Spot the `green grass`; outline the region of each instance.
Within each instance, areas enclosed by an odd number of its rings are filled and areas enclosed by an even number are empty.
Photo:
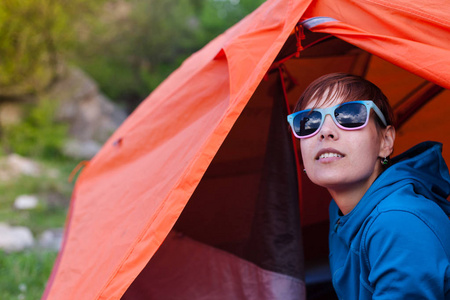
[[[49,160],[40,159],[36,161],[46,170],[54,170],[50,173],[45,171],[39,177],[21,176],[10,182],[0,182],[0,221],[15,226],[25,226],[30,228],[36,240],[45,229],[64,227],[67,212],[74,183],[68,182],[69,175],[79,162],[67,159]],[[42,250],[35,248],[15,253],[6,253],[0,249],[0,300],[34,299],[40,299],[43,293],[57,254],[56,252]],[[38,195],[39,205],[34,210],[20,210],[14,209],[13,204],[16,197],[25,194]]]
[[[5,300],[15,300],[19,299],[34,300],[41,298],[51,271],[52,267],[57,255],[57,252],[48,252],[34,250],[15,253],[7,253],[0,251],[0,299]]]
[[[68,182],[69,175],[72,169],[76,166],[76,162],[71,161],[50,162],[48,161],[39,161],[40,165],[47,169],[54,169],[58,176],[45,174],[37,177],[27,176],[21,176],[12,181],[6,182],[0,182],[0,222],[5,222],[11,225],[28,226],[35,235],[42,233],[45,229],[65,226],[64,225],[68,207],[73,187],[73,183]],[[39,204],[35,209],[29,210],[16,210],[13,206],[15,199],[19,196],[24,194],[37,196],[39,200]]]

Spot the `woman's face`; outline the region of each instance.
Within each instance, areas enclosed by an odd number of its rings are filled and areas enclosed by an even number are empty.
[[[333,191],[350,191],[353,189],[360,189],[364,192],[367,190],[382,170],[379,157],[384,157],[382,147],[382,136],[378,131],[372,115],[367,125],[363,129],[349,131],[341,129],[336,125],[330,115],[326,115],[323,125],[318,133],[312,137],[300,140],[300,144],[303,161],[306,172],[312,182]],[[324,108],[334,106],[342,102],[339,98],[319,108]],[[305,109],[312,108],[318,100],[323,100],[321,98],[310,102]]]

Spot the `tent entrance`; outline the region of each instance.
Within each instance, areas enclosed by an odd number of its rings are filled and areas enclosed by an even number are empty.
[[[291,299],[289,295],[300,295],[304,292],[303,253],[300,218],[296,156],[286,119],[288,108],[284,99],[282,86],[278,72],[271,72],[258,88],[233,127],[179,218],[172,232],[146,267],[128,290],[123,299],[138,299],[137,295],[148,295],[141,299],[149,299],[161,293],[169,300],[171,293],[181,293],[177,299],[201,299],[200,295],[221,295],[221,299]],[[185,287],[182,291],[172,286]],[[227,284],[218,285],[217,280]]]

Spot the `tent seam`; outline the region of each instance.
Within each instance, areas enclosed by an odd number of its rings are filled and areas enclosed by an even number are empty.
[[[360,45],[356,45],[351,42],[346,40],[347,33],[333,33],[333,35],[358,47],[364,50],[379,56],[388,61],[404,69],[406,69],[398,64],[399,61],[403,61],[403,57],[394,53],[396,52],[390,52],[390,56],[387,57],[382,55],[378,52],[374,53],[373,50],[367,47],[361,47]],[[427,79],[441,86],[443,81],[448,84],[443,87],[447,87],[450,83],[449,80],[430,71],[422,67],[414,61],[408,61],[411,67],[414,67],[414,71],[420,70],[430,78],[440,79],[441,83]],[[392,36],[388,36],[369,32],[359,28],[359,32],[354,32],[353,35],[360,36],[366,36],[374,38],[378,41],[379,40],[395,40],[400,41],[405,39]],[[343,22],[335,22],[340,25],[349,26],[353,28],[354,26],[350,24]],[[417,72],[414,73],[413,70],[409,70],[411,72],[423,78],[423,74],[420,74]],[[421,44],[420,42],[414,41],[410,41],[412,42]],[[315,29],[323,24],[319,24]],[[334,22],[327,22],[330,23],[336,23]],[[432,46],[438,48],[440,47],[434,46]],[[363,0],[366,1],[371,1],[369,0]],[[328,33],[328,31],[323,31]],[[321,31],[320,29],[317,31]]]
[[[400,11],[417,16],[422,17],[429,20],[442,25],[450,26],[450,23],[445,21],[441,19],[439,19],[430,14],[410,8],[408,9],[402,6],[397,5],[393,5],[392,3],[386,1],[378,0],[360,0],[366,2],[385,7]]]
[[[101,297],[104,292],[110,284],[115,277],[116,277],[120,270],[124,265],[133,252],[136,246],[143,238],[145,234],[145,230],[142,230],[138,237],[133,244],[134,245],[128,249],[130,249],[121,261],[117,268],[115,268],[115,270],[110,277],[106,282],[100,291],[95,298],[96,299],[101,299]],[[153,221],[159,213],[162,208],[159,208],[157,213],[155,213],[155,217],[151,220]]]

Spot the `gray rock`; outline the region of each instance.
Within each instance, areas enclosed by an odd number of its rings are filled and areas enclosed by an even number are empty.
[[[5,100],[0,103],[0,128],[7,125],[20,123],[24,115],[23,103],[34,103],[43,100],[49,100],[54,101],[56,110],[54,120],[68,125],[68,137],[73,140],[77,140],[83,146],[82,153],[73,153],[73,151],[67,151],[67,155],[77,158],[93,157],[92,153],[94,149],[92,141],[102,145],[121,124],[126,119],[127,115],[124,109],[120,107],[105,96],[99,89],[95,81],[80,69],[75,67],[61,66],[59,73],[58,79],[50,86],[36,95],[31,97],[24,95],[14,101],[10,100]],[[98,152],[99,147],[95,145],[95,148]]]
[[[36,177],[41,175],[41,168],[39,164],[32,160],[21,156],[16,154],[11,154],[1,160],[0,161],[0,181],[8,181],[16,178],[19,176],[24,175]]]
[[[40,236],[38,240],[38,246],[41,248],[48,250],[59,251],[61,248],[63,237],[63,229],[59,228],[54,228],[56,229],[49,229],[43,232]]]
[[[57,99],[59,106],[56,117],[60,121],[68,123],[70,137],[76,139],[83,141],[94,140],[103,144],[125,119],[127,115],[124,110],[120,108],[100,92],[95,82],[89,76],[79,69],[71,67],[59,81],[51,87],[47,96],[51,99]]]
[[[85,159],[89,160],[99,151],[102,145],[96,141],[90,140],[84,140],[71,139],[66,142],[63,148],[63,153],[68,156],[73,158],[80,159]]]
[[[5,223],[0,223],[0,248],[7,252],[15,252],[24,250],[33,246],[34,244],[34,239],[32,233],[29,228],[21,226],[11,226]]]
[[[34,195],[21,195],[17,197],[14,202],[14,208],[20,210],[30,210],[36,208],[39,202],[38,197]]]
[[[121,108],[101,93],[98,88],[97,83],[81,70],[74,67],[69,67],[64,74],[41,98],[55,99],[58,103],[55,119],[69,125],[69,140],[64,147],[63,151],[65,155],[78,159],[89,159],[93,157],[110,136],[121,124],[127,117],[125,110]]]
[[[40,174],[40,168],[38,164],[32,160],[21,156],[17,154],[10,154],[7,158],[7,162],[9,166],[12,170],[13,172],[17,172],[24,175],[35,176],[39,176]]]

